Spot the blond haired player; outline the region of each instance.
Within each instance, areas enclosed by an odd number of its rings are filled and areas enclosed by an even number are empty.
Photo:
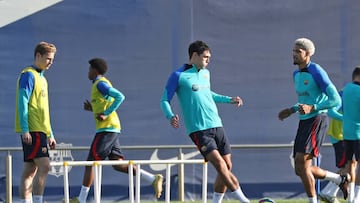
[[[48,154],[47,139],[51,149],[55,148],[56,142],[51,128],[50,119],[48,95],[48,83],[43,73],[50,68],[53,62],[56,51],[55,45],[47,42],[41,42],[35,47],[34,54],[34,60],[32,65],[27,67],[21,72],[17,82],[16,95],[15,131],[21,134],[21,138],[24,156],[24,165],[19,188],[21,203],[43,203],[43,195],[47,176],[50,169],[49,152]]]

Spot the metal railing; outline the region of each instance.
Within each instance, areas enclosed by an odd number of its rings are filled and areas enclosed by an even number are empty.
[[[0,147],[0,152],[7,152],[6,161],[6,203],[12,203],[12,159],[11,152],[22,151],[22,147]],[[179,160],[182,160],[183,154],[183,149],[196,149],[195,145],[160,145],[158,146],[123,146],[122,149],[125,150],[136,150],[143,149],[141,150],[152,149],[179,149]],[[253,149],[262,148],[260,149],[269,148],[292,148],[294,144],[291,143],[287,144],[235,144],[230,146],[234,149]],[[183,164],[179,164],[178,176],[179,178],[179,201],[184,201],[184,168]],[[74,147],[58,148],[54,150],[73,150],[77,151],[82,150],[89,150],[90,147],[80,146],[76,146],[78,147],[72,146]],[[326,147],[333,146],[329,143],[325,143],[321,146]],[[59,164],[51,162],[54,166]],[[129,161],[124,161],[127,162]],[[71,162],[66,162],[69,163]]]
[[[64,191],[65,203],[69,203],[69,192],[68,169],[69,166],[94,166],[94,173],[95,177],[94,182],[94,197],[96,203],[101,203],[101,188],[102,170],[102,166],[106,166],[120,164],[128,164],[129,172],[129,195],[130,203],[140,203],[140,171],[141,165],[148,164],[166,164],[166,178],[165,201],[166,203],[170,203],[170,182],[171,168],[170,164],[202,164],[203,166],[202,196],[202,202],[206,203],[207,199],[207,162],[201,159],[196,159],[192,160],[149,160],[111,161],[80,161],[58,162],[52,162],[51,165],[54,166],[64,166],[65,170],[64,177]],[[134,176],[133,172],[134,164],[136,167],[136,179],[135,183],[136,195],[134,195],[134,182],[133,178]],[[136,201],[134,201],[134,197],[136,197]]]

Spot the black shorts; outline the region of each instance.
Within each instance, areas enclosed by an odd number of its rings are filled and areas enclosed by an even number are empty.
[[[319,150],[327,133],[329,124],[328,118],[326,114],[320,114],[316,116],[305,120],[300,120],[295,140],[294,147],[293,156],[295,157],[296,153],[299,153],[310,154],[316,158],[319,154]]]
[[[346,157],[345,144],[343,140],[340,140],[340,141],[333,144],[334,152],[335,150],[336,167],[341,168],[345,167],[345,165],[347,161]]]
[[[221,155],[231,154],[231,149],[230,144],[226,136],[223,128],[221,127],[217,127],[219,128],[213,128],[205,130],[199,131],[194,132],[189,135],[192,140],[195,144],[202,155],[205,159],[207,154],[214,150],[218,150]]]
[[[349,161],[353,160],[354,156],[356,161],[360,161],[360,140],[344,140],[346,153],[346,160]]]
[[[32,161],[36,158],[45,157],[49,157],[47,142],[47,136],[45,133],[41,132],[30,132],[30,134],[32,138],[32,144],[29,145],[22,142],[23,152],[24,158],[24,162],[34,162]]]
[[[108,157],[111,161],[112,160],[124,159],[124,156],[121,151],[120,146],[119,137],[120,133],[108,132],[103,132],[99,133],[96,133],[96,134],[92,142],[90,150],[88,156],[87,161],[104,160]]]

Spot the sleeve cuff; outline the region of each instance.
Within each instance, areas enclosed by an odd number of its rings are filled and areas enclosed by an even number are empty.
[[[294,112],[294,113],[298,111],[299,107],[296,105],[292,106],[291,108]]]
[[[316,104],[313,105],[313,109],[314,111],[318,110],[318,105]]]

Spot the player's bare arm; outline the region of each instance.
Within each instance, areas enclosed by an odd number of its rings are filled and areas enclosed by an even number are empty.
[[[90,102],[91,101],[86,100],[83,105],[84,110],[91,111],[92,111],[92,106]]]

